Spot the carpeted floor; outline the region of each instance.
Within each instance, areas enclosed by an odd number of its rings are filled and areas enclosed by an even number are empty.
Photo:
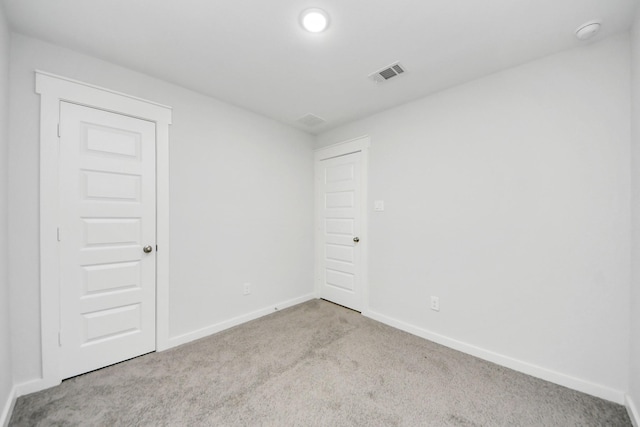
[[[386,326],[347,309],[321,300],[314,300],[162,353],[154,353],[64,381],[60,386],[19,398],[10,422],[12,426],[314,426],[631,426],[624,407],[528,376],[461,353]]]

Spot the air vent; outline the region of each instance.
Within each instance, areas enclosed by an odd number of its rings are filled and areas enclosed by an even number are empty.
[[[405,72],[405,68],[398,62],[396,62],[375,72],[367,76],[377,83],[382,83],[399,75]]]
[[[305,125],[309,127],[313,127],[317,126],[326,122],[327,121],[317,116],[310,113],[296,120],[300,123]]]

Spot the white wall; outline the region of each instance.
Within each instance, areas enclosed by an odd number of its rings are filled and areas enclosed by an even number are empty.
[[[173,124],[170,128],[171,229],[170,300],[170,335],[177,337],[292,299],[311,294],[313,287],[312,233],[313,161],[311,136],[260,116],[153,78],[59,47],[14,34],[12,38],[11,79],[10,198],[11,292],[12,310],[14,367],[17,383],[40,377],[39,292],[38,249],[39,98],[34,92],[34,68],[55,73],[173,106]],[[253,295],[242,296],[243,282],[253,283]]]
[[[9,62],[10,34],[1,2],[0,4],[0,423],[2,423],[3,411],[6,411],[5,405],[9,403],[11,390],[13,385],[12,377],[11,350],[9,320],[9,294],[8,271],[7,220],[8,203],[7,196],[7,185],[8,177],[7,173],[8,159],[8,128],[9,106],[8,96],[9,82]]]
[[[634,409],[636,422],[640,424],[640,281],[640,11],[639,9],[631,34],[631,68],[632,72],[631,81],[632,106],[631,125],[631,164],[632,212],[631,291],[631,326],[630,341],[631,345],[630,364],[630,377],[629,398]]]
[[[486,356],[566,384],[621,402],[628,385],[629,347],[630,184],[629,139],[629,36],[621,35],[510,69],[319,135],[317,147],[368,134],[371,138],[369,188],[369,285],[371,314],[435,337]],[[430,295],[440,296],[441,312],[429,310]],[[385,200],[385,212],[372,212],[373,200]]]

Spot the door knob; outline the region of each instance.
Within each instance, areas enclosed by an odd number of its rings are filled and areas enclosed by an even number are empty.
[[[148,253],[152,252],[152,246],[151,246],[148,245],[143,248],[144,253]]]
[[[353,240],[356,244],[357,243],[360,241],[359,237],[354,237]]]

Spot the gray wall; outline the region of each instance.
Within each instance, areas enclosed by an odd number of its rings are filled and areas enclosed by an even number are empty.
[[[369,181],[369,278],[370,310],[374,315],[407,325],[428,335],[508,365],[620,402],[628,388],[629,344],[630,182],[629,141],[630,87],[629,38],[624,34],[586,45],[456,87],[320,135],[318,147],[368,134],[371,138]],[[430,295],[440,296],[440,313],[429,310]],[[385,200],[385,212],[373,212],[373,200]]]
[[[640,9],[631,33],[631,61],[632,77],[631,82],[632,104],[631,127],[631,154],[632,173],[631,177],[632,193],[632,246],[631,259],[632,263],[631,302],[631,325],[630,340],[631,344],[630,367],[630,381],[629,396],[637,411],[640,410],[640,274]],[[637,421],[640,422],[640,411],[636,413]]]
[[[9,222],[10,226],[12,305],[18,309],[12,311],[14,368],[17,383],[40,378],[39,289],[39,261],[32,251],[39,246],[38,224],[39,210],[39,98],[34,92],[34,69],[39,69],[173,106],[173,123],[170,128],[170,237],[171,241],[169,322],[170,338],[186,336],[230,320],[313,292],[313,199],[313,138],[309,135],[263,117],[168,83],[65,49],[16,34],[12,38],[11,74],[10,203]],[[252,295],[242,296],[243,282],[252,282]]]
[[[9,61],[10,35],[4,12],[2,3],[0,3],[0,422],[2,422],[3,411],[9,410],[4,407],[5,403],[9,404],[9,398],[13,383],[13,377],[11,359],[11,349],[9,319],[9,310],[10,306],[9,295],[8,270],[7,221],[8,203],[7,194],[8,176],[7,172],[8,166],[8,127],[9,105],[8,97],[9,81]]]

